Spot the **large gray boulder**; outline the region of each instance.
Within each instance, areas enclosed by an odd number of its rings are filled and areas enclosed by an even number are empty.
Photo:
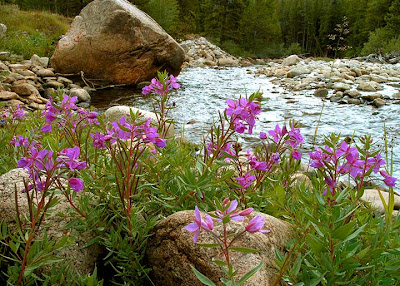
[[[170,36],[149,16],[125,0],[95,0],[87,5],[75,19],[65,36],[61,38],[53,55],[50,60],[51,65],[58,72],[66,74],[84,72],[85,76],[89,78],[102,79],[106,81],[121,84],[134,84],[149,80],[155,76],[157,72],[165,70],[175,75],[179,74],[185,56],[183,50],[175,40]]]

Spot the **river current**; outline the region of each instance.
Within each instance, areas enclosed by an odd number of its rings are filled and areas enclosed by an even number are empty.
[[[400,132],[399,117],[400,105],[394,104],[388,104],[380,108],[375,108],[369,105],[338,104],[313,96],[313,90],[292,92],[272,83],[273,78],[248,73],[258,67],[243,68],[238,67],[218,69],[206,68],[185,68],[177,78],[182,87],[172,95],[176,108],[170,111],[170,116],[177,122],[175,126],[176,133],[184,130],[185,137],[196,143],[200,143],[204,135],[213,121],[218,118],[218,111],[223,111],[226,107],[226,99],[236,99],[240,96],[245,96],[259,90],[263,93],[262,111],[256,124],[253,135],[240,136],[244,146],[250,146],[256,143],[260,131],[267,131],[274,128],[276,124],[287,124],[291,120],[295,120],[301,123],[301,133],[305,138],[302,153],[306,155],[304,163],[308,161],[307,153],[313,149],[314,134],[318,125],[317,145],[323,145],[323,136],[333,132],[339,133],[343,136],[358,137],[365,135],[372,135],[374,140],[378,144],[383,144],[384,127],[386,127],[389,140],[394,149],[394,176],[400,179],[400,149],[398,136]],[[134,106],[141,109],[152,111],[152,99],[124,88],[100,91],[92,97],[92,105],[101,108],[117,104]],[[380,92],[384,95],[396,93],[396,88],[390,85],[385,85],[385,89]]]

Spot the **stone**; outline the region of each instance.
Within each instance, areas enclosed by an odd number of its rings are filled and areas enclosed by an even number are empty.
[[[361,104],[361,101],[357,98],[350,98],[346,101],[350,104],[359,105]]]
[[[309,74],[311,72],[307,67],[301,66],[303,67],[299,67],[291,69],[286,75],[288,78],[292,78],[303,74]]]
[[[9,60],[10,54],[10,53],[5,51],[1,51],[0,54],[0,60],[5,61]]]
[[[104,114],[105,116],[106,121],[112,122],[116,121],[118,122],[119,121],[121,117],[125,116],[127,122],[132,123],[132,121],[130,115],[130,109],[131,111],[132,109],[133,113],[140,112],[140,118],[144,119],[149,118],[151,118],[151,122],[154,126],[158,124],[156,114],[152,112],[138,109],[138,108],[127,106],[113,106],[106,110]],[[167,124],[167,132],[165,137],[168,138],[173,138],[174,136],[174,124]]]
[[[16,64],[10,64],[9,67],[10,69],[17,70],[26,70],[30,68],[32,64],[28,63],[23,64],[20,63]]]
[[[46,230],[49,238],[55,241],[60,239],[67,233],[72,236],[77,237],[76,243],[66,248],[59,251],[56,255],[63,258],[71,262],[71,266],[81,274],[92,272],[101,253],[102,249],[96,244],[90,246],[85,248],[81,247],[92,238],[86,235],[82,235],[73,229],[63,229],[69,221],[67,211],[70,206],[65,197],[57,194],[59,202],[53,209],[52,213],[45,216],[41,227],[39,236],[43,235],[43,231]],[[20,192],[24,187],[24,180],[29,181],[29,176],[26,170],[22,169],[14,169],[0,176],[0,221],[5,220],[9,231],[16,231],[16,208],[14,187],[16,186],[18,192],[17,194],[19,211],[23,214],[28,214],[28,206],[26,194]],[[57,215],[57,213],[62,213],[62,216]]]
[[[345,94],[352,98],[357,98],[361,96],[361,93],[359,91],[355,90],[347,90],[349,91],[345,91]]]
[[[396,100],[400,100],[400,92],[398,92],[393,94],[392,93],[391,98]]]
[[[61,83],[57,81],[47,81],[44,85],[43,83],[43,87],[47,88],[51,87],[56,89],[60,88],[64,88],[64,85]]]
[[[339,82],[338,82],[334,84],[332,88],[338,91],[341,90],[339,91],[349,90],[352,88],[347,84]]]
[[[48,69],[42,68],[44,69],[40,69],[36,71],[36,74],[39,76],[44,78],[45,77],[53,77],[55,76],[54,72],[50,69]]]
[[[372,105],[378,108],[384,106],[386,104],[385,100],[384,100],[381,98],[377,98],[373,100]]]
[[[28,96],[32,94],[39,94],[39,92],[36,87],[28,83],[19,83],[15,84],[15,82],[12,86],[12,91],[16,93],[21,96]]]
[[[363,195],[360,199],[361,201],[370,203],[371,208],[375,209],[376,212],[380,214],[384,214],[385,212],[384,206],[380,197],[379,194],[378,190],[374,189],[365,189]],[[396,194],[394,194],[394,209],[400,210],[400,196]],[[387,204],[389,200],[389,193],[385,191],[380,191],[386,203]]]
[[[373,81],[369,81],[365,82],[363,81],[358,85],[357,89],[363,91],[368,91],[373,92],[378,90],[382,90],[383,88],[377,83]]]
[[[73,84],[73,81],[67,78],[63,77],[57,77],[57,81],[65,85],[68,85]]]
[[[237,66],[239,64],[238,60],[234,59],[235,58],[231,58],[227,57],[229,58],[222,58],[218,60],[218,65],[223,66]]]
[[[291,66],[296,64],[300,62],[301,60],[301,58],[296,55],[291,55],[289,56],[283,60],[282,65],[285,66]]]
[[[384,97],[381,95],[383,94],[378,93],[375,93],[371,94],[362,94],[361,97],[363,100],[372,101],[376,99]]]
[[[17,93],[8,91],[0,91],[0,100],[7,100],[18,99],[19,97]]]
[[[77,96],[78,100],[78,102],[89,102],[91,101],[91,97],[87,91],[85,89],[81,88],[72,88],[69,92],[70,96]]]
[[[39,66],[44,68],[48,68],[47,67],[49,63],[49,58],[47,57],[39,57],[39,56],[35,54],[31,57],[30,61],[32,62],[32,65]]]
[[[7,26],[5,24],[1,23],[0,24],[0,39],[6,36]]]
[[[224,261],[220,248],[209,248],[201,247],[193,243],[192,234],[184,228],[194,220],[194,211],[181,211],[171,215],[157,224],[153,231],[154,235],[150,236],[146,254],[146,260],[152,269],[151,278],[155,285],[171,286],[180,285],[187,285],[198,286],[203,285],[196,277],[191,268],[192,266],[216,283],[220,282],[219,278],[225,276],[219,266],[212,262],[213,258]],[[261,251],[257,253],[249,253],[231,252],[231,261],[238,273],[237,277],[241,277],[263,261],[263,267],[242,285],[261,285],[265,286],[272,285],[276,277],[275,272],[276,267],[275,262],[276,256],[275,251],[283,248],[286,242],[291,236],[291,227],[287,223],[268,215],[254,212],[241,222],[232,221],[229,225],[229,230],[236,232],[243,230],[250,219],[256,215],[264,217],[265,223],[265,228],[272,231],[268,233],[245,233],[234,242],[235,247],[244,247],[251,248]],[[215,243],[214,239],[210,233],[200,232],[199,243]],[[222,224],[215,224],[214,231],[218,233],[222,232]]]
[[[328,90],[324,88],[319,89],[315,90],[314,95],[314,96],[322,98],[326,98],[328,94]]]
[[[110,82],[121,84],[135,84],[146,80],[150,80],[157,75],[157,71],[164,70],[178,76],[185,57],[183,50],[175,40],[170,36],[149,16],[125,0],[95,0],[87,5],[73,21],[70,28],[65,36],[61,38],[53,55],[50,60],[51,65],[58,72],[66,74],[84,72],[86,77],[100,79]]]
[[[35,76],[37,75],[33,72],[29,70],[15,70],[15,72],[25,77]]]

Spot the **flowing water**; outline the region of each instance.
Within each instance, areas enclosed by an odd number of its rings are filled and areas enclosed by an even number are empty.
[[[400,179],[400,149],[398,135],[400,131],[399,119],[400,105],[394,104],[388,104],[378,109],[368,105],[340,104],[322,100],[313,96],[313,91],[303,91],[297,92],[287,91],[271,82],[272,78],[251,74],[247,70],[255,70],[256,67],[244,68],[236,67],[222,69],[188,68],[183,70],[177,79],[183,87],[173,94],[173,98],[176,108],[171,111],[170,115],[177,123],[175,128],[177,133],[184,129],[185,137],[193,142],[200,143],[202,138],[212,121],[218,119],[218,111],[223,111],[226,106],[225,100],[229,98],[236,99],[241,95],[249,95],[259,89],[266,100],[262,105],[262,110],[252,136],[248,135],[242,136],[243,143],[248,146],[256,143],[260,131],[267,131],[274,128],[277,123],[281,125],[291,120],[295,120],[301,123],[301,132],[305,139],[305,143],[302,150],[304,154],[312,150],[315,132],[318,125],[317,145],[323,145],[323,135],[328,135],[333,132],[339,133],[343,136],[353,136],[360,137],[366,134],[373,136],[375,142],[382,144],[385,125],[388,132],[388,137],[394,147],[394,175]],[[102,108],[112,105],[119,104],[131,105],[143,109],[152,111],[152,99],[124,88],[100,91],[92,97],[92,103],[95,107]],[[380,92],[384,95],[397,92],[396,88],[390,85],[385,85],[385,89]]]

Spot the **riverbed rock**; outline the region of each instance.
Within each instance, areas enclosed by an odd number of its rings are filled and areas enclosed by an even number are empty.
[[[45,68],[44,68],[37,70],[36,73],[38,76],[43,77],[54,77],[55,75],[53,71],[53,70]]]
[[[91,97],[90,95],[85,89],[81,88],[73,88],[69,91],[70,97],[77,96],[78,100],[78,102],[89,102],[91,101]]]
[[[373,100],[372,105],[378,108],[384,106],[386,103],[384,99],[380,98],[377,98]]]
[[[0,100],[7,100],[18,99],[19,97],[17,93],[9,91],[0,91]]]
[[[12,85],[12,91],[22,96],[28,96],[32,94],[39,94],[39,92],[36,87],[28,83],[18,83]]]
[[[5,24],[1,23],[0,24],[0,39],[4,37],[5,37],[7,29],[7,26]]]
[[[66,74],[84,72],[86,77],[100,79],[110,82],[121,84],[135,84],[153,78],[159,70],[164,70],[175,75],[179,74],[184,58],[184,51],[174,39],[170,36],[149,16],[125,0],[95,0],[87,5],[75,19],[65,36],[60,40],[54,53],[50,60],[52,66],[58,72]]]
[[[328,90],[324,88],[319,89],[315,90],[314,95],[314,96],[322,98],[326,98],[328,94]]]
[[[377,93],[371,93],[369,94],[362,94],[361,97],[363,100],[371,101],[375,101],[373,100],[384,97],[381,95],[383,94]]]
[[[171,286],[180,285],[203,285],[196,277],[191,268],[191,265],[220,286],[219,277],[225,277],[220,267],[213,263],[211,259],[225,260],[219,248],[209,248],[201,247],[193,243],[192,234],[184,228],[194,220],[194,211],[180,211],[168,217],[160,222],[153,231],[154,235],[150,237],[146,254],[149,265],[152,269],[152,281],[157,285]],[[287,223],[268,215],[254,212],[242,222],[230,222],[229,231],[236,232],[244,229],[250,219],[257,214],[265,218],[265,228],[272,231],[268,233],[246,233],[238,238],[235,242],[235,247],[244,247],[251,248],[261,251],[258,253],[249,253],[231,252],[231,259],[234,269],[238,271],[238,277],[240,277],[263,261],[263,267],[243,285],[272,285],[275,278],[275,250],[281,249],[290,237],[290,227]],[[200,232],[199,243],[215,243],[210,233]],[[220,223],[213,230],[220,234],[222,230]]]
[[[309,74],[311,72],[307,67],[303,66],[299,67],[296,67],[290,70],[286,75],[288,78],[292,78],[297,76],[305,74]]]
[[[375,211],[379,214],[385,214],[385,209],[379,194],[378,190],[374,189],[365,189],[363,195],[360,199],[361,201],[370,203],[371,208],[375,209]],[[396,194],[394,194],[394,209],[399,211],[400,207],[400,196]],[[389,200],[389,193],[385,191],[381,191],[381,193],[386,203],[387,204]]]
[[[44,219],[40,230],[39,237],[46,231],[48,235],[48,240],[57,241],[66,235],[78,237],[75,243],[60,251],[56,255],[71,262],[71,267],[82,274],[91,273],[102,251],[102,250],[96,243],[84,249],[83,245],[93,237],[83,235],[72,229],[63,229],[69,220],[67,213],[67,209],[69,208],[69,204],[63,195],[55,195],[58,196],[59,203],[53,208],[53,212],[49,213]],[[20,192],[24,187],[24,180],[29,181],[29,176],[26,170],[22,169],[14,169],[0,176],[0,221],[4,219],[10,232],[16,232],[16,216],[15,187],[17,192],[19,211],[22,215],[28,214],[28,206],[26,194]],[[60,213],[65,215],[58,215]]]
[[[363,81],[358,85],[357,89],[363,91],[368,91],[372,92],[377,91],[382,89],[382,87],[377,83],[373,81]]]
[[[151,122],[154,126],[158,125],[157,117],[155,113],[148,111],[139,109],[134,107],[126,106],[114,106],[107,109],[104,114],[105,116],[106,121],[112,122],[116,121],[118,123],[121,117],[125,117],[127,121],[127,122],[132,123],[130,113],[131,109],[133,113],[139,112],[141,120],[142,119],[144,119],[151,118]],[[167,124],[166,128],[167,128],[166,138],[173,138],[174,136],[174,124]]]
[[[352,88],[349,85],[341,82],[338,82],[334,84],[332,88],[338,91],[342,91],[349,90]]]
[[[47,68],[47,67],[49,63],[49,58],[47,57],[39,57],[39,56],[35,54],[31,57],[30,61],[31,61],[33,65],[38,66],[45,68]]]
[[[301,61],[301,58],[296,55],[291,55],[289,56],[283,60],[282,65],[285,66],[290,66],[295,65]]]

